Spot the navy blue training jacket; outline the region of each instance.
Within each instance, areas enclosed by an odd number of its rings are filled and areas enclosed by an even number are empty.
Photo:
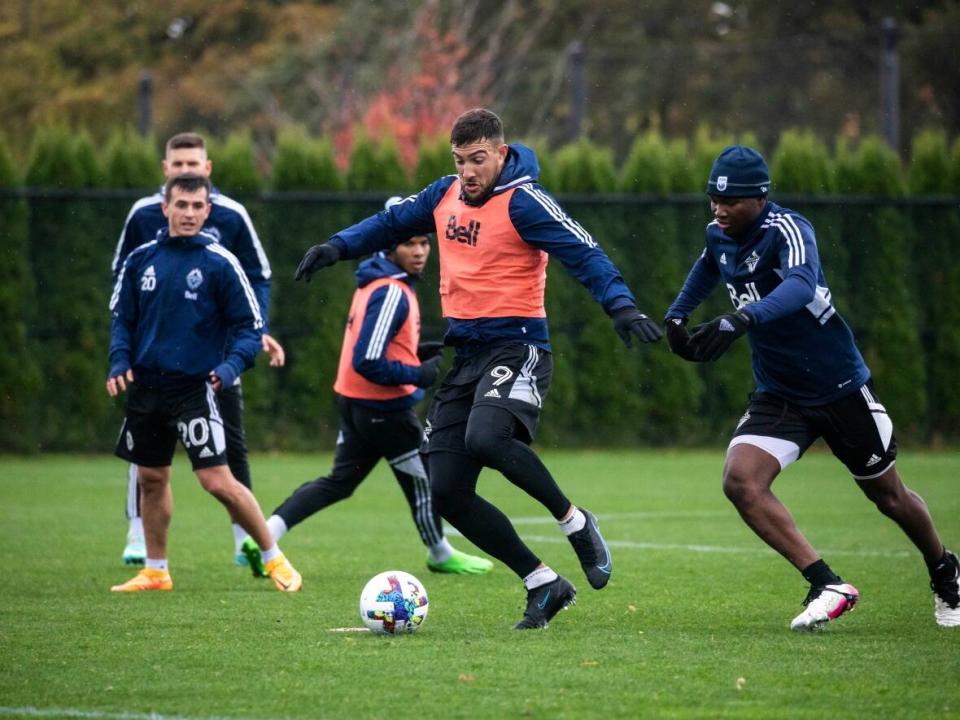
[[[265,322],[264,333],[268,332],[267,328],[271,295],[271,266],[247,210],[242,204],[221,193],[215,187],[210,196],[211,211],[202,229],[236,256],[255,292]],[[156,239],[158,232],[168,226],[167,218],[162,214],[163,188],[159,192],[142,198],[135,203],[129,212],[115,250],[111,268],[114,284],[127,256],[140,245]]]
[[[812,406],[825,404],[858,390],[870,377],[870,373],[855,343],[852,331],[837,311],[820,263],[813,227],[801,214],[768,201],[764,210],[743,238],[734,239],[724,233],[714,221],[707,225],[705,250],[693,266],[679,294],[665,316],[687,318],[720,282],[724,283],[734,308],[741,310],[753,319],[748,331],[752,354],[752,368],[758,390],[773,393],[801,405]]]
[[[112,316],[109,377],[117,377],[132,368],[136,382],[155,387],[183,386],[206,379],[212,369],[225,387],[230,386],[243,371],[253,366],[255,357],[261,347],[263,320],[253,289],[236,258],[211,236],[203,232],[194,237],[171,237],[165,228],[155,240],[142,245],[128,255],[120,270],[110,303]]]

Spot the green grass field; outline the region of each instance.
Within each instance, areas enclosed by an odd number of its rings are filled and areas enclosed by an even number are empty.
[[[803,529],[835,569],[862,591],[857,610],[817,635],[794,635],[787,628],[807,590],[801,577],[750,533],[719,490],[722,452],[545,453],[567,495],[595,512],[614,553],[615,573],[603,592],[590,590],[568,545],[542,509],[496,474],[483,475],[480,492],[501,506],[543,559],[578,585],[578,603],[541,632],[512,632],[525,596],[519,581],[501,564],[487,577],[432,576],[398,487],[382,464],[351,499],[314,516],[281,543],[304,577],[304,592],[286,596],[232,564],[232,540],[225,511],[199,488],[180,452],[175,462],[170,558],[176,589],[172,594],[116,595],[108,588],[133,574],[122,566],[124,463],[108,457],[0,458],[0,715],[7,717],[158,718],[504,718],[657,717],[680,718],[960,717],[960,630],[935,626],[925,567],[897,527],[877,513],[829,454],[814,451],[782,476],[776,487]],[[336,630],[359,627],[357,600],[366,579],[384,569],[406,569],[424,581],[430,600],[430,614],[419,633],[397,639]],[[907,482],[924,496],[947,543],[960,548],[960,453],[902,453],[899,466]],[[256,495],[268,512],[298,484],[328,469],[329,456],[258,456],[253,460]],[[471,549],[466,540],[451,533],[454,546]]]

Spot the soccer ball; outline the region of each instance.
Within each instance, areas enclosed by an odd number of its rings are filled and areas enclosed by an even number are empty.
[[[362,621],[373,633],[394,635],[414,632],[421,626],[427,615],[428,609],[428,598],[424,587],[416,577],[403,571],[385,571],[371,578],[364,587],[360,597],[359,608]]]

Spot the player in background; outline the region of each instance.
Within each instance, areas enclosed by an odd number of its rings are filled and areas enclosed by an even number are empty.
[[[419,235],[400,242],[388,252],[381,252],[362,262],[356,271],[357,287],[349,310],[334,388],[341,417],[333,468],[329,474],[303,484],[273,512],[266,522],[274,539],[278,540],[291,528],[326,507],[350,496],[382,458],[387,460],[405,496],[422,541],[428,549],[427,566],[431,571],[460,574],[482,574],[492,570],[492,561],[455,550],[443,534],[442,522],[432,503],[428,477],[419,452],[424,430],[412,408],[437,379],[443,343],[420,343],[420,309],[413,285],[424,269],[431,250],[429,236]],[[391,197],[386,207],[399,200]]]
[[[411,235],[436,231],[439,242],[441,307],[449,325],[444,342],[456,348],[455,362],[436,394],[428,412],[424,447],[434,499],[440,514],[480,549],[506,564],[522,579],[527,591],[527,608],[516,629],[543,628],[559,610],[574,602],[576,591],[572,584],[546,565],[519,537],[507,516],[475,492],[480,469],[490,466],[547,508],[569,539],[592,586],[598,590],[608,584],[613,562],[593,514],[571,503],[531,447],[553,369],[544,300],[548,256],[554,257],[584,286],[612,318],[615,329],[629,347],[633,336],[646,343],[660,339],[659,326],[636,309],[634,297],[611,261],[586,230],[566,214],[537,181],[539,168],[534,151],[520,144],[506,144],[501,120],[487,109],[473,109],[461,115],[452,126],[451,141],[456,175],[446,176],[394,206],[335,234],[328,242],[308,249],[294,277],[309,279],[311,274],[340,260],[382,250]]]
[[[145,568],[129,581],[111,588],[116,592],[165,591],[173,588],[167,561],[167,536],[172,513],[170,465],[179,436],[202,487],[224,505],[232,518],[259,544],[266,570],[280,592],[299,591],[303,580],[274,543],[253,493],[233,476],[226,461],[226,443],[218,397],[244,370],[252,366],[261,344],[263,321],[257,298],[236,257],[201,228],[210,212],[210,182],[206,176],[187,173],[167,180],[162,210],[169,224],[154,240],[138,247],[124,260],[110,303],[112,317],[109,372],[105,387],[111,397],[127,390],[126,416],[117,441],[116,455],[137,465],[146,547]]]
[[[250,217],[243,205],[214,189],[211,195],[211,210],[203,230],[237,257],[256,295],[265,324],[269,316],[271,268]],[[114,283],[128,254],[141,245],[154,240],[167,223],[162,211],[163,190],[136,202],[129,211],[111,263]],[[252,488],[243,420],[243,401],[242,388],[238,377],[236,383],[224,389],[219,396],[227,443],[227,460],[233,474],[247,488]],[[214,165],[208,157],[203,137],[193,133],[180,133],[170,138],[166,144],[162,168],[165,179],[187,172],[210,177]],[[125,564],[143,565],[145,549],[139,505],[140,499],[135,466],[130,465],[128,475],[126,512],[129,522],[126,545],[122,557]],[[263,576],[263,567],[256,544],[249,540],[239,523],[233,520],[233,528],[236,564],[250,565],[255,576]],[[269,356],[270,367],[282,367],[285,361],[284,348],[268,333],[266,325],[262,337],[262,348]]]
[[[810,545],[770,486],[781,471],[802,455],[818,437],[822,437],[865,494],[882,513],[896,522],[921,553],[929,570],[937,624],[960,627],[957,557],[943,546],[924,501],[903,484],[895,466],[896,443],[892,425],[849,328],[836,309],[820,265],[814,229],[806,218],[767,199],[770,183],[767,165],[758,151],[741,145],[724,148],[713,164],[707,187],[714,218],[706,230],[706,246],[665,317],[668,342],[673,352],[690,361],[716,361],[739,336],[749,335],[756,389],[728,447],[722,488],[749,527],[766,543],[786,558],[810,584],[803,611],[790,624],[794,631],[817,630],[854,607],[860,595],[854,586],[843,581]],[[726,284],[734,309],[688,334],[685,326],[690,315],[720,282]]]

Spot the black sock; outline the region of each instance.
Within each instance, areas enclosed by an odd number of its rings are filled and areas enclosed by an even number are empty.
[[[946,548],[944,550],[940,558],[932,563],[928,562],[927,565],[929,573],[932,579],[938,572],[948,573],[950,565]]]
[[[831,584],[838,584],[842,582],[841,578],[835,574],[823,559],[819,559],[802,570],[802,575],[812,586],[816,587]]]

